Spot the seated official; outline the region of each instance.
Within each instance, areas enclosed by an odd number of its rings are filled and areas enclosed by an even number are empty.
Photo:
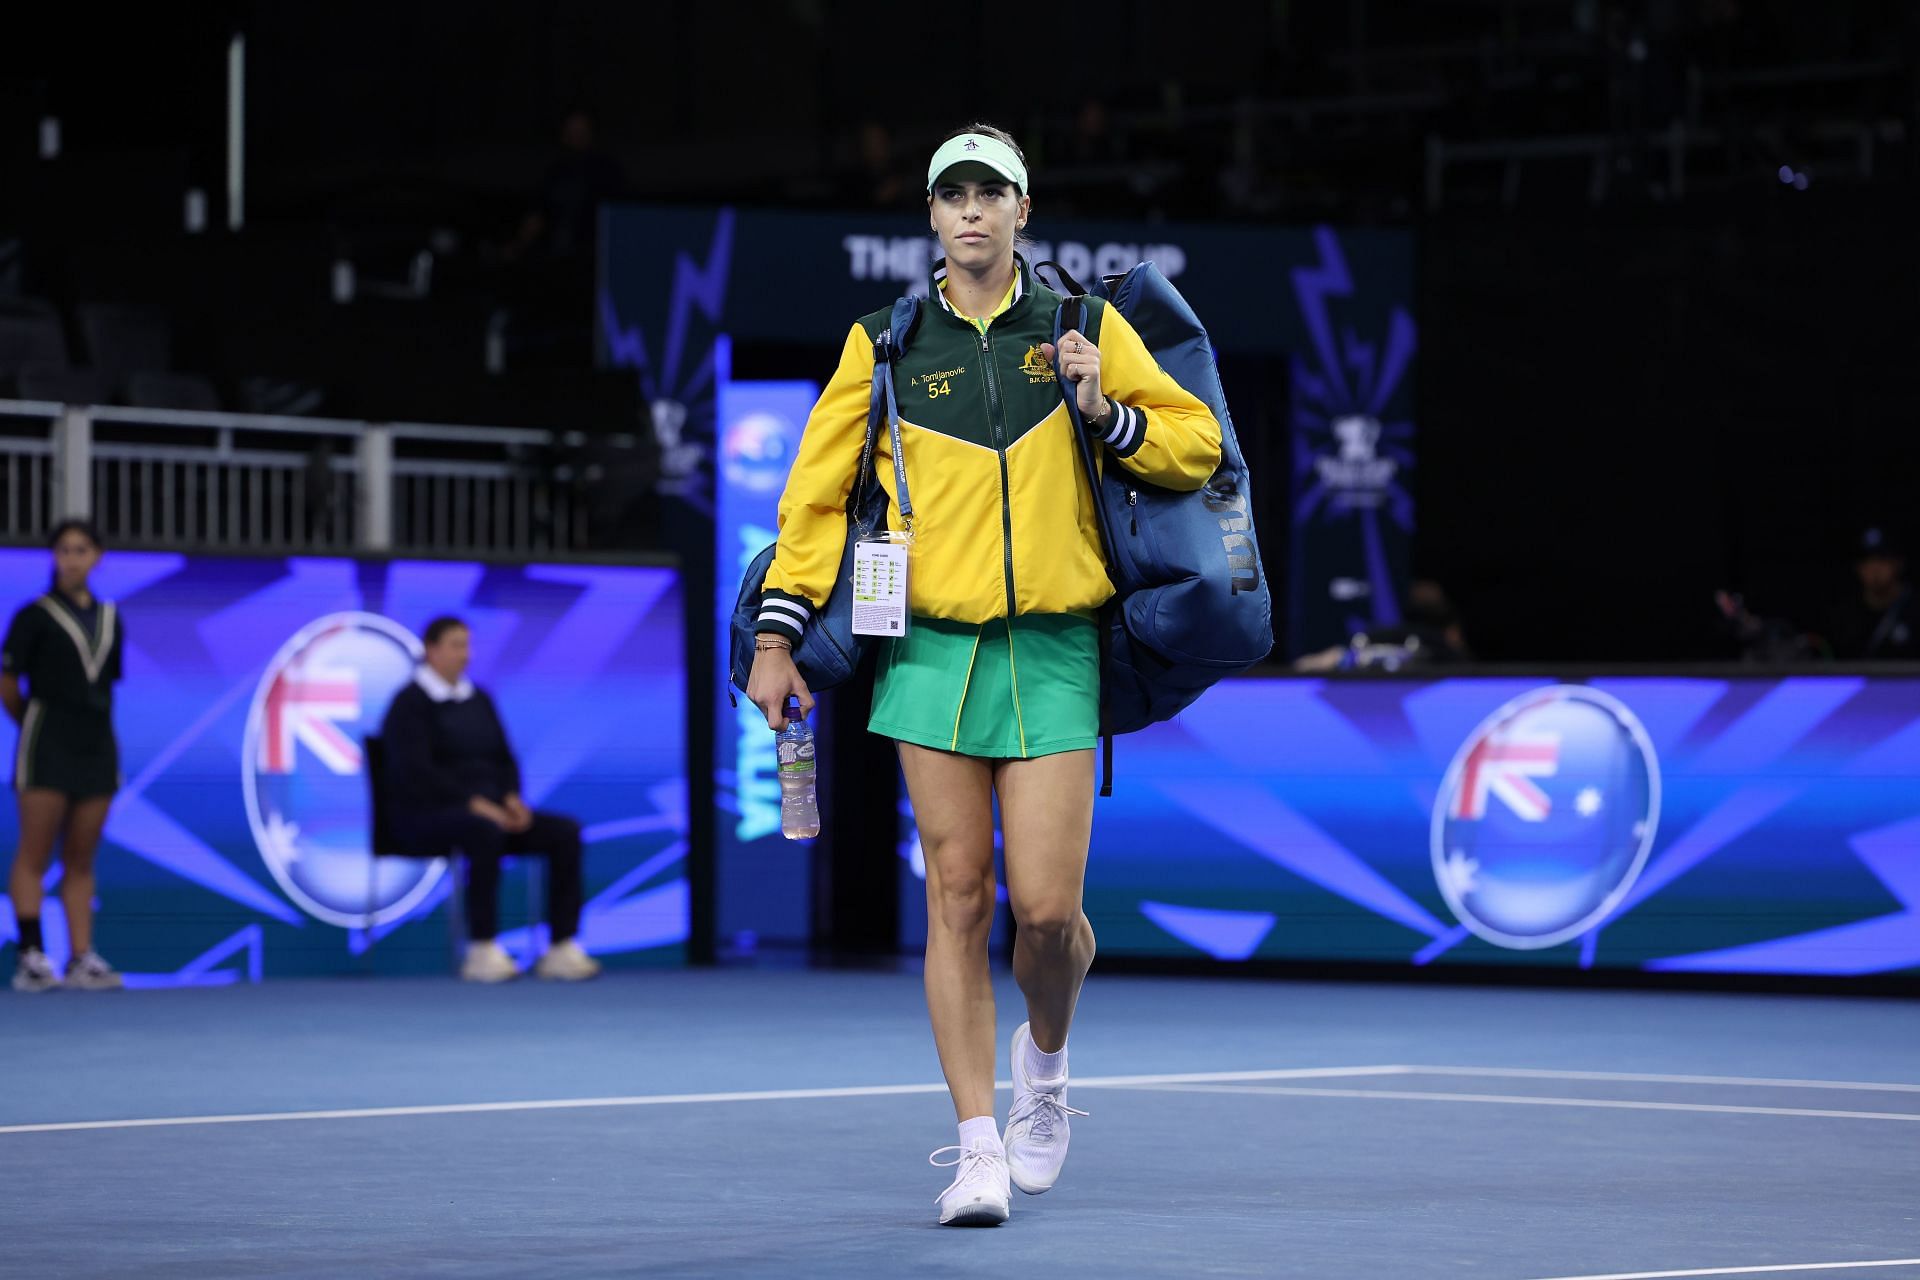
[[[1920,605],[1916,604],[1915,589],[1906,577],[1906,552],[1896,532],[1876,527],[1864,531],[1855,565],[1857,587],[1830,621],[1831,646],[1835,657],[1844,662],[1909,662],[1920,660]]]
[[[563,815],[530,811],[521,797],[520,771],[492,699],[465,676],[470,654],[470,629],[458,618],[440,617],[428,625],[424,659],[411,682],[396,695],[384,720],[388,805],[393,836],[409,851],[465,855],[469,867],[465,906],[471,939],[462,968],[463,980],[492,983],[518,977],[517,965],[496,940],[501,858],[508,853],[545,856],[549,864],[549,921],[552,944],[533,970],[541,979],[580,980],[598,975],[601,966],[579,946],[576,937],[583,898],[582,851],[579,823]]]

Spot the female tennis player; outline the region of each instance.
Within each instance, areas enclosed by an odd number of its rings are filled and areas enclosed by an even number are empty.
[[[1016,248],[1033,209],[1024,154],[1004,131],[978,123],[953,133],[933,154],[926,175],[927,215],[945,257],[933,267],[927,307],[895,376],[914,519],[909,554],[907,631],[880,654],[870,730],[896,740],[925,856],[929,927],[924,974],[934,1036],[959,1123],[959,1143],[930,1157],[957,1174],[936,1200],[941,1224],[995,1226],[1010,1217],[1009,1182],[1033,1194],[1054,1186],[1069,1146],[1068,1065],[1069,1026],[1096,944],[1081,902],[1091,827],[1101,682],[1095,612],[1113,593],[1100,545],[1093,501],[1055,372],[1056,362],[1102,447],[1103,461],[1175,490],[1200,489],[1219,463],[1220,427],[1205,406],[1162,372],[1126,319],[1096,299],[1086,302],[1083,327],[1051,340],[1059,295],[1036,280]],[[847,531],[845,508],[863,444],[877,336],[889,325],[889,310],[876,311],[852,325],[837,368],[810,417],[779,507],[779,546],[766,582],[748,694],[777,730],[790,696],[814,706],[790,650],[834,587]],[[987,945],[995,907],[994,805],[999,800],[1009,903],[1017,928],[1013,967],[1027,1010],[1012,1038],[1013,1102],[1003,1137],[993,1117],[996,1019]],[[877,471],[894,502],[889,524],[903,534],[886,434]]]

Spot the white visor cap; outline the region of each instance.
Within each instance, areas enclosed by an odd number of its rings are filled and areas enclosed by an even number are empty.
[[[930,195],[941,175],[957,164],[977,163],[998,174],[1016,187],[1023,196],[1029,192],[1027,170],[1015,151],[1004,142],[984,134],[966,133],[947,140],[934,154],[928,168],[927,189]]]

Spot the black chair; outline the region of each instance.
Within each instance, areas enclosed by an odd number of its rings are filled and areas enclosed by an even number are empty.
[[[457,848],[431,849],[406,847],[393,833],[386,775],[386,759],[382,735],[370,734],[364,738],[364,766],[369,788],[369,861],[368,902],[364,927],[371,933],[376,907],[378,861],[383,858],[425,860],[446,859],[451,885],[449,896],[449,946],[452,971],[458,973],[463,963],[465,940],[463,857]],[[529,920],[543,919],[541,886],[537,859],[521,859],[528,867]]]
[[[25,367],[64,368],[68,363],[67,346],[59,315],[52,305],[38,299],[16,297],[0,299],[0,378],[11,377]]]
[[[131,407],[199,411],[218,411],[221,407],[219,395],[210,380],[196,374],[182,373],[141,372],[130,375],[127,381],[126,401]]]
[[[25,272],[25,245],[19,237],[10,235],[0,235],[0,298],[18,298],[22,292],[22,282]]]
[[[166,313],[155,307],[133,304],[91,303],[78,307],[80,325],[93,365],[122,380],[136,373],[168,371],[172,366],[172,329]]]
[[[17,379],[21,397],[28,400],[51,401],[69,405],[97,405],[110,403],[113,387],[113,380],[102,371],[80,367],[61,367],[33,365],[20,369]]]

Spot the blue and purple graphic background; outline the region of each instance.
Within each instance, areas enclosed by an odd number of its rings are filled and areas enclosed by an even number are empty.
[[[1552,966],[1706,972],[1854,975],[1920,968],[1920,679],[1841,676],[1708,678],[1647,676],[1586,681],[1628,708],[1650,740],[1660,766],[1658,822],[1647,863],[1596,925],[1560,945],[1527,950],[1498,946],[1474,934],[1450,911],[1436,878],[1433,815],[1451,764],[1489,715],[1513,700],[1562,682],[1529,678],[1406,680],[1245,679],[1217,688],[1175,721],[1120,740],[1115,796],[1098,802],[1086,901],[1104,953],[1252,959]]]
[[[448,964],[447,877],[439,874],[417,907],[373,932],[324,922],[293,903],[271,875],[249,816],[243,753],[250,714],[274,656],[307,624],[332,613],[382,614],[416,637],[436,614],[458,613],[473,627],[474,678],[494,693],[521,761],[528,802],[577,816],[585,828],[588,896],[581,941],[593,952],[617,962],[678,963],[688,931],[685,717],[687,695],[678,571],[660,567],[288,558],[221,558],[114,551],[95,572],[96,591],[120,603],[127,628],[125,676],[115,705],[125,785],[114,805],[100,859],[100,949],[142,986],[354,970],[437,971]],[[362,812],[364,777],[339,773],[304,742],[295,742],[293,768],[327,771],[326,785],[298,790],[329,809],[309,818],[317,829],[339,828],[342,807]],[[0,550],[0,597],[9,611],[45,589],[49,559],[43,551]],[[507,873],[503,944],[526,955],[538,950],[543,930],[525,928],[524,877]],[[369,689],[358,714],[334,722],[352,744],[377,727],[385,710],[386,688]],[[51,898],[45,919],[51,952],[68,946],[63,922]],[[0,848],[12,853],[18,816],[9,802],[0,806]],[[13,933],[12,906],[0,897],[0,939]],[[0,744],[11,760],[15,730],[4,724]]]
[[[715,487],[716,576],[713,602],[718,686],[713,693],[715,806],[715,932],[722,946],[733,953],[750,953],[765,944],[805,947],[811,932],[812,841],[787,841],[781,831],[781,794],[774,738],[760,710],[727,685],[730,624],[745,569],[777,535],[778,500],[820,387],[806,381],[736,382],[729,378],[730,342],[718,340],[714,354],[720,378],[716,398],[720,427],[720,465]]]

